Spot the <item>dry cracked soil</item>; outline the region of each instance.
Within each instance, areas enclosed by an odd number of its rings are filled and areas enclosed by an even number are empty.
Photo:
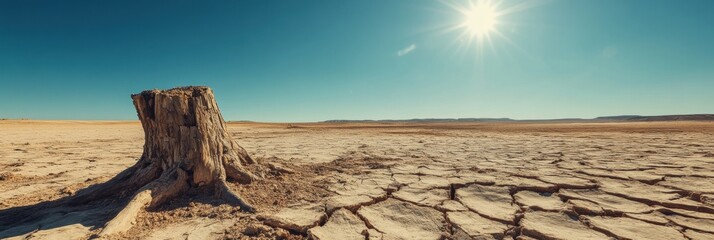
[[[260,209],[256,214],[247,213],[200,193],[192,193],[141,214],[130,231],[113,237],[119,239],[456,239],[714,239],[714,122],[581,123],[337,123],[269,124],[240,122],[228,124],[231,135],[259,162],[250,169],[261,178],[249,185],[233,184],[233,188]],[[142,153],[143,133],[139,122],[24,121],[0,120],[0,213],[14,207],[32,205],[72,195],[79,189],[104,181],[133,164]],[[71,209],[36,221],[10,226],[0,226],[0,239],[91,239],[126,200],[126,195],[112,199]]]

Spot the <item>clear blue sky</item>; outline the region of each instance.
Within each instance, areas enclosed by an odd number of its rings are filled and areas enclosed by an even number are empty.
[[[476,117],[507,117],[519,119],[555,118],[631,114],[650,115],[700,113],[714,113],[714,1],[632,0],[557,0],[538,2],[504,1],[498,9],[525,5],[522,10],[498,17],[495,27],[504,37],[493,35],[491,43],[481,50],[460,40],[460,31],[443,31],[446,27],[462,21],[463,16],[443,2],[426,0],[346,1],[323,0],[319,1],[64,1],[0,0],[0,118],[69,119],[137,119],[129,95],[146,89],[191,85],[206,85],[213,88],[225,118],[230,120],[283,121],[316,121],[332,119],[386,119]]]

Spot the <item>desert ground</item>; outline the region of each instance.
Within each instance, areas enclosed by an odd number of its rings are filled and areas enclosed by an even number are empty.
[[[714,122],[679,121],[675,122],[574,123],[296,123],[289,124],[240,122],[228,123],[231,136],[258,162],[249,168],[260,178],[247,185],[234,183],[231,187],[258,208],[257,213],[248,213],[201,193],[190,193],[154,209],[143,211],[129,231],[112,237],[119,239],[492,239],[714,239]],[[90,185],[103,182],[135,163],[141,155],[144,135],[139,121],[58,121],[2,120],[0,124],[0,219],[7,210],[60,199]],[[61,211],[37,220],[0,225],[0,239],[92,239],[128,200],[121,194],[115,198]]]

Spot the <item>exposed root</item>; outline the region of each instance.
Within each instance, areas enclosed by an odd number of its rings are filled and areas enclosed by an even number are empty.
[[[242,211],[249,212],[254,212],[257,210],[253,206],[242,199],[238,194],[231,190],[226,181],[222,180],[223,181],[216,182],[216,195],[228,203],[235,206],[239,206]]]
[[[234,141],[231,141],[232,146],[238,156],[240,163],[244,165],[252,164],[256,163],[256,161],[250,157],[250,156],[244,148],[239,145]]]
[[[134,223],[139,212],[143,209],[147,207],[151,208],[159,205],[169,199],[176,196],[185,191],[188,187],[188,175],[179,168],[167,171],[159,178],[137,191],[137,192],[128,203],[111,221],[107,222],[99,236],[106,236],[127,231]]]
[[[189,183],[188,185],[189,178],[188,174],[180,168],[176,168],[175,170],[169,170],[168,174],[164,174],[158,179],[146,186],[155,190],[152,194],[152,200],[149,206],[151,208],[156,207],[173,198],[178,196],[189,188]]]
[[[124,232],[131,228],[140,210],[147,206],[152,200],[151,194],[153,190],[147,189],[142,189],[136,194],[132,198],[132,199],[111,221],[107,222],[103,229],[99,235],[102,236],[107,236],[118,233]]]
[[[240,162],[236,160],[232,160],[228,159],[223,161],[223,166],[225,170],[227,177],[240,183],[247,184],[252,182],[258,178],[248,171],[246,171],[244,167],[240,164]]]

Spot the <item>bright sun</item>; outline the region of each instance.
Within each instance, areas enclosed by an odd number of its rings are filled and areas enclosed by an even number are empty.
[[[476,37],[478,38],[486,36],[494,29],[497,23],[497,18],[498,14],[494,5],[489,1],[478,1],[475,5],[472,1],[468,8],[459,10],[463,15],[464,19],[461,25],[468,34],[472,37]]]
[[[503,2],[499,0],[469,0],[456,2],[444,1],[445,4],[458,12],[457,19],[446,31],[456,31],[460,32],[458,41],[467,48],[475,43],[479,53],[483,52],[484,46],[488,45],[493,46],[492,40],[494,36],[509,40],[500,32],[498,28],[505,27],[506,23],[502,22],[500,18],[504,16],[528,7],[522,4],[510,6],[505,9],[500,9]]]
[[[442,3],[454,10],[454,21],[446,25],[445,32],[458,32],[458,39],[455,43],[466,50],[475,45],[477,52],[477,56],[482,57],[488,46],[495,51],[494,40],[502,40],[506,43],[516,45],[501,31],[503,27],[510,32],[515,32],[515,24],[506,18],[512,14],[526,10],[535,6],[539,5],[541,1],[531,0],[513,4],[504,4],[505,0],[442,0]]]

